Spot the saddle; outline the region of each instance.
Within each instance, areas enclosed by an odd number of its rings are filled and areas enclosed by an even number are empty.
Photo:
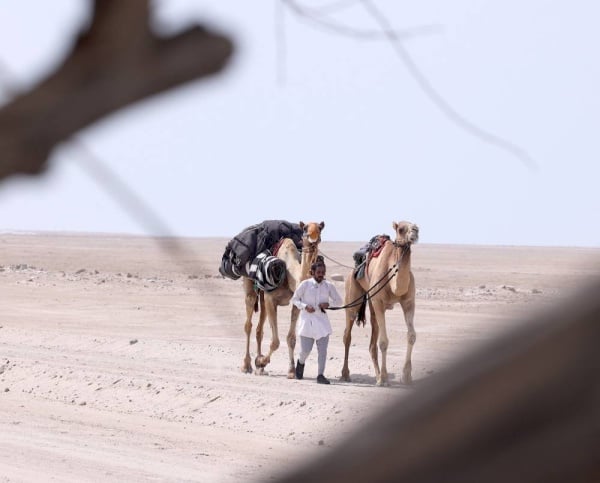
[[[390,236],[384,234],[376,235],[371,238],[368,243],[364,245],[352,255],[355,262],[354,277],[356,280],[363,278],[368,264],[371,259],[378,257],[387,241],[391,240]]]

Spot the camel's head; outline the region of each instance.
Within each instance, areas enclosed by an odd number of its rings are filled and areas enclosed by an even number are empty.
[[[393,227],[396,234],[395,239],[396,244],[403,246],[409,245],[413,243],[417,243],[419,236],[419,229],[417,225],[406,221],[399,222],[393,222]]]
[[[310,245],[320,243],[321,239],[321,233],[325,225],[323,221],[319,223],[314,222],[310,222],[306,224],[301,221],[300,220],[299,225],[303,231],[303,244],[307,244]]]

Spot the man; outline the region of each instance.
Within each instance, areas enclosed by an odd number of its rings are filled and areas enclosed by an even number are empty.
[[[332,332],[332,327],[326,312],[330,305],[330,300],[337,306],[341,306],[343,302],[334,285],[325,279],[326,269],[324,262],[318,261],[311,265],[311,272],[312,278],[305,280],[299,284],[292,298],[292,303],[301,310],[297,333],[300,339],[300,352],[295,370],[297,379],[303,379],[305,362],[313,347],[316,340],[318,355],[318,372],[317,383],[324,384],[330,384],[330,382],[324,375],[329,337]]]

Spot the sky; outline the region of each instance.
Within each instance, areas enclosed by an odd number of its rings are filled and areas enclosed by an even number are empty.
[[[91,175],[79,145],[67,141],[53,151],[49,169],[42,178],[14,177],[0,183],[0,231],[56,231],[231,238],[247,226],[268,219],[326,222],[323,240],[363,242],[378,233],[393,233],[392,221],[408,220],[419,225],[422,243],[600,247],[600,132],[600,63],[598,59],[600,4],[594,0],[555,0],[503,1],[295,0],[309,14],[301,15],[280,0],[163,0],[154,4],[153,25],[164,36],[199,22],[232,37],[236,52],[220,74],[189,83],[116,112],[77,134],[77,141],[137,198],[151,215],[141,215],[115,196],[114,187]],[[3,0],[0,17],[0,103],[10,102],[8,84],[26,91],[50,73],[71,48],[75,34],[85,26],[90,4],[82,0]],[[384,34],[386,23],[393,33]]]

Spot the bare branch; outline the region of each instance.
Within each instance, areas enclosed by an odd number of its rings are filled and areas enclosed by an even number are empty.
[[[411,30],[398,31],[393,28],[385,17],[370,0],[359,0],[372,18],[380,25],[380,31],[360,31],[332,21],[322,18],[322,11],[318,9],[311,9],[301,6],[294,0],[282,0],[289,8],[301,18],[307,20],[313,25],[341,35],[364,39],[385,39],[389,41],[395,52],[424,93],[445,116],[463,130],[485,142],[510,153],[517,158],[530,169],[536,169],[537,165],[528,153],[520,147],[498,136],[487,131],[467,119],[452,107],[436,89],[421,71],[403,46],[402,41],[414,36],[434,31],[434,26],[416,28]],[[333,4],[330,8],[337,9],[350,4]]]
[[[330,12],[327,10],[303,7],[293,0],[282,0],[298,17],[310,23],[314,26],[341,35],[351,37],[363,40],[388,40],[388,33],[380,30],[366,30],[348,26],[322,17]],[[397,38],[405,40],[419,36],[430,34],[439,33],[441,29],[439,26],[432,25],[400,30],[395,30],[391,32]]]
[[[404,48],[399,39],[391,28],[387,20],[370,0],[360,0],[369,14],[377,21],[388,38],[396,53],[421,88],[430,99],[448,118],[462,129],[486,143],[493,145],[508,152],[517,158],[530,169],[536,169],[537,165],[525,150],[514,144],[481,128],[468,120],[456,111],[439,93],[432,85],[419,69],[408,53]]]
[[[344,10],[348,9],[355,6],[360,0],[339,0],[337,1],[332,1],[331,3],[316,7],[304,7],[304,10],[314,15],[320,16],[325,15],[330,15],[338,12]]]

